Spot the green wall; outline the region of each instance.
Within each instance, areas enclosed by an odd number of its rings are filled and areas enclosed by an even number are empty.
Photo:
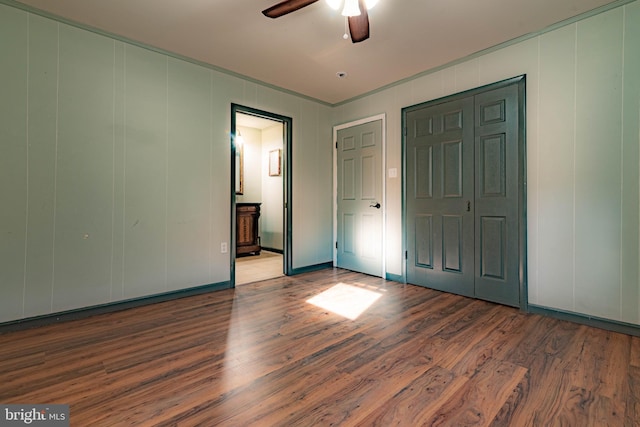
[[[330,107],[224,73],[0,4],[0,145],[0,321],[9,321],[209,284],[230,281],[230,253],[220,253],[221,242],[230,242],[230,104],[237,103],[293,118],[293,171],[294,175],[293,234],[293,268],[299,268],[331,261],[331,141]],[[309,239],[307,228],[316,229],[314,239]]]

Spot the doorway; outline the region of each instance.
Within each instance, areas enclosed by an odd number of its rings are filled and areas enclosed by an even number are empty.
[[[231,255],[231,282],[233,286],[290,274],[291,270],[291,212],[290,207],[291,187],[291,148],[292,122],[291,118],[244,106],[232,104],[231,119],[231,180],[232,206]]]
[[[403,151],[405,170],[405,194],[404,211],[406,255],[406,278],[409,283],[522,308],[526,308],[525,269],[525,185],[524,100],[525,80],[523,76],[467,92],[403,109],[402,117],[405,128]]]

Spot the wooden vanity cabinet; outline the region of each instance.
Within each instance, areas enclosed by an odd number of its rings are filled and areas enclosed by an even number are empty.
[[[261,203],[236,203],[236,256],[252,254],[258,255],[261,250],[258,226],[258,221],[260,214],[260,207]]]

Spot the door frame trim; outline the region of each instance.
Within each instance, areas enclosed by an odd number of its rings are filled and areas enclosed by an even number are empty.
[[[282,159],[283,189],[284,231],[283,246],[284,272],[285,276],[293,275],[292,254],[293,241],[292,234],[292,163],[293,131],[292,118],[263,110],[234,103],[231,103],[230,144],[231,151],[230,164],[230,195],[231,199],[230,208],[230,243],[229,247],[230,255],[230,284],[233,289],[236,283],[235,275],[236,263],[236,230],[237,226],[235,213],[236,209],[236,169],[235,165],[236,149],[235,135],[236,131],[236,113],[240,113],[260,117],[282,123],[283,129],[283,148]]]
[[[407,260],[406,211],[406,164],[407,160],[406,149],[407,127],[406,116],[409,111],[448,102],[454,100],[467,97],[514,84],[518,86],[518,187],[519,193],[518,197],[519,225],[518,235],[519,257],[518,263],[519,279],[519,309],[528,312],[527,251],[527,207],[526,132],[526,75],[518,76],[457,93],[401,108],[401,123],[402,135],[401,139],[402,195],[402,246],[403,250],[402,277],[406,284],[408,258]]]
[[[334,145],[333,150],[333,243],[333,266],[337,265],[337,250],[336,246],[338,241],[337,223],[337,191],[338,187],[337,176],[337,134],[339,130],[381,120],[382,124],[382,143],[381,168],[382,172],[381,176],[382,184],[382,216],[381,229],[382,243],[381,266],[380,277],[384,278],[386,273],[386,215],[387,217],[386,205],[386,114],[382,113],[376,115],[336,125],[333,126],[332,140]]]

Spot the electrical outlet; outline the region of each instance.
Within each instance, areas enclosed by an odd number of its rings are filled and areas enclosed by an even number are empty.
[[[222,242],[221,245],[221,253],[227,253],[228,249],[227,247],[227,243],[226,242]]]

